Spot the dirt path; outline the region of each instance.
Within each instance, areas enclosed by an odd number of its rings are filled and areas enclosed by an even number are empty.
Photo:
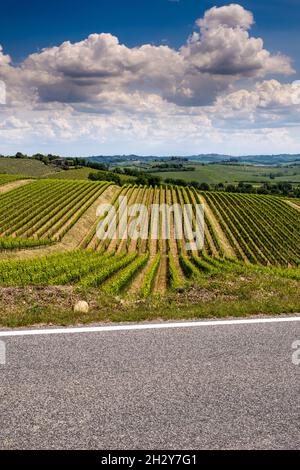
[[[7,183],[0,186],[0,194],[4,194],[8,192],[23,186],[30,183],[35,180],[29,179],[25,179],[27,180],[19,180]]]
[[[161,257],[160,264],[158,270],[154,283],[154,290],[153,288],[154,293],[157,293],[162,294],[166,292],[167,288],[167,276],[168,272],[167,263],[167,254],[162,252]]]
[[[117,186],[109,186],[74,225],[63,238],[61,242],[53,245],[43,247],[39,247],[31,249],[26,249],[8,252],[10,251],[0,253],[0,260],[9,259],[25,259],[42,256],[65,251],[70,251],[76,249],[88,234],[95,222],[96,216],[96,211],[99,204],[110,202],[118,188]]]
[[[179,255],[178,248],[176,239],[175,228],[174,213],[172,210],[170,217],[170,251],[180,279],[183,283],[184,279],[184,277],[179,261],[178,253]],[[166,197],[166,201],[170,206],[173,204],[171,190],[167,188]]]
[[[128,290],[128,294],[130,295],[134,295],[138,294],[142,287],[145,276],[146,273],[149,267],[153,260],[154,256],[151,259],[149,258],[148,262],[147,262],[145,267],[140,271],[134,279],[130,286]]]
[[[147,192],[149,197],[148,200],[148,210],[145,222],[146,223],[148,224],[148,233],[147,237],[149,237],[151,234],[151,208],[153,201],[154,194],[154,190],[153,188],[149,188]],[[144,254],[147,251],[148,247],[148,238],[146,239],[142,239],[141,244],[140,252]]]
[[[206,215],[209,219],[218,237],[220,244],[222,247],[224,251],[225,256],[235,258],[236,256],[233,249],[230,244],[221,228],[221,227],[218,222],[212,211],[202,196],[199,193],[199,198],[201,202],[204,206],[204,210]]]

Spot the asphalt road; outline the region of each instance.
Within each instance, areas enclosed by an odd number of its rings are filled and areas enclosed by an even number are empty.
[[[7,364],[0,366],[0,449],[231,449],[300,449],[300,366],[292,363],[292,343],[300,338],[300,322],[282,323],[230,325],[133,331],[96,332],[66,335],[28,336],[0,338],[6,344]]]

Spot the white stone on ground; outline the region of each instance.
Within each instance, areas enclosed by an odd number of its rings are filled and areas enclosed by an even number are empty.
[[[83,301],[79,301],[75,304],[74,308],[74,312],[79,313],[88,313],[89,311],[89,306],[87,302]]]

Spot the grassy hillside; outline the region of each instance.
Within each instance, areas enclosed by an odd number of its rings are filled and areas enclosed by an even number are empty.
[[[150,167],[156,163],[152,162],[145,165],[141,161],[140,168],[144,171],[158,175],[163,179],[171,178],[176,179],[181,179],[188,182],[192,181],[196,181],[200,183],[216,184],[221,182],[226,183],[237,183],[241,181],[256,183],[269,182],[280,182],[287,181],[295,183],[300,183],[300,165],[281,167],[255,166],[249,165],[203,164],[188,162],[184,165],[190,167],[196,167],[195,171],[158,171]],[[70,180],[75,179],[87,180],[90,172],[97,172],[97,170],[86,168],[63,170],[52,165],[46,165],[40,161],[28,158],[24,159],[6,158],[0,157],[0,173],[4,174],[23,175],[28,177],[55,178]],[[129,182],[135,179],[125,175],[121,175],[121,182]]]
[[[85,167],[73,169],[65,170],[50,164],[46,165],[40,161],[28,158],[29,159],[4,158],[0,156],[0,174],[15,175],[17,176],[22,175],[26,177],[43,178],[52,178],[66,180],[88,180],[89,173],[97,173],[102,171]],[[128,182],[134,180],[134,178],[126,175],[120,175],[122,182]],[[13,182],[13,179],[9,180]]]
[[[84,168],[75,169],[63,170],[57,173],[53,174],[53,177],[55,177],[55,179],[72,180],[88,180],[88,177],[90,173],[105,173],[104,171],[88,168],[82,167]],[[133,177],[128,176],[124,175],[120,175],[121,179],[121,182],[128,182],[134,179]]]
[[[54,166],[48,166],[37,160],[31,159],[24,159],[6,158],[0,157],[0,173],[14,174],[18,175],[22,175],[30,177],[43,177],[55,172],[56,170]]]
[[[77,169],[63,170],[58,172],[53,176],[57,179],[72,180],[86,180],[88,179],[88,175],[92,172],[97,172],[97,170],[95,170],[88,168],[79,168],[81,169]]]

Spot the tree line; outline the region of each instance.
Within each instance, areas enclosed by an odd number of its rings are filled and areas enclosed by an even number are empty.
[[[268,182],[262,183],[259,187],[249,183],[241,182],[237,184],[226,184],[222,183],[214,184],[209,184],[205,182],[189,181],[176,178],[168,178],[164,180],[159,176],[147,173],[137,169],[127,168],[116,168],[108,172],[92,173],[88,176],[92,180],[98,180],[113,181],[122,186],[122,180],[121,176],[130,176],[135,178],[135,183],[138,184],[153,186],[166,184],[167,185],[174,185],[186,187],[193,187],[196,189],[203,191],[223,191],[233,193],[240,193],[272,195],[286,196],[298,198],[300,197],[300,185],[295,187],[291,183],[285,182],[272,183]]]
[[[86,167],[99,171],[96,173],[92,171],[89,175],[89,179],[93,181],[112,181],[119,185],[128,183],[124,176],[134,177],[136,184],[152,186],[166,184],[187,187],[191,187],[203,191],[223,191],[233,193],[240,193],[272,195],[284,196],[300,198],[300,185],[295,186],[288,182],[265,182],[258,186],[244,182],[240,182],[237,184],[227,184],[223,183],[213,184],[209,184],[205,182],[192,181],[188,181],[178,178],[167,178],[163,180],[159,175],[155,174],[147,173],[139,169],[123,167],[117,167],[110,170],[109,164],[93,162],[85,158],[63,158],[57,155],[51,154],[46,155],[39,153],[35,154],[30,157],[18,151],[14,156],[6,156],[7,158],[26,159],[33,159],[41,161],[46,165],[52,164],[56,160],[66,161],[72,163],[72,167],[79,168]],[[64,169],[68,169],[67,165]]]

